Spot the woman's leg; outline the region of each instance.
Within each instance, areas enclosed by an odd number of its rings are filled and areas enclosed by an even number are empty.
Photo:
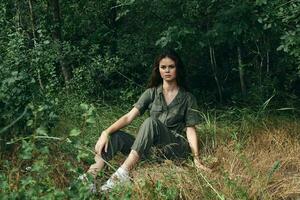
[[[135,150],[131,150],[131,151],[127,158],[121,166],[123,169],[129,172],[138,162],[140,157],[136,151]]]
[[[137,152],[139,156],[146,155],[147,155],[151,147],[158,145],[165,145],[172,144],[176,140],[174,136],[164,124],[157,119],[151,118],[152,117],[148,118],[147,118],[141,126],[135,140],[133,145],[132,145],[131,149],[136,151]]]
[[[111,160],[118,152],[120,152],[125,155],[129,154],[131,149],[130,148],[134,142],[134,137],[131,135],[122,131],[118,131],[112,134],[111,134],[108,147],[107,152],[102,151],[102,157],[98,156],[100,155],[95,155],[95,163],[91,165],[88,171],[93,177],[96,177],[98,173],[102,170],[105,164],[104,160],[107,161]]]
[[[132,149],[129,155],[122,165],[122,168],[127,170],[127,171],[131,170],[138,161],[141,156],[147,154],[152,146],[155,145],[164,143],[166,144],[170,143],[173,139],[173,138],[166,126],[156,119],[154,119],[150,117],[151,118],[147,118],[141,126],[138,133],[133,145],[132,145],[131,149]]]
[[[124,183],[129,181],[129,172],[137,163],[142,155],[147,154],[150,149],[153,145],[160,144],[168,144],[172,143],[175,139],[173,135],[164,124],[162,124],[159,120],[151,118],[147,118],[141,126],[138,133],[134,143],[131,148],[132,149],[129,155],[122,165],[110,178],[101,188],[103,191],[114,188],[116,184]]]

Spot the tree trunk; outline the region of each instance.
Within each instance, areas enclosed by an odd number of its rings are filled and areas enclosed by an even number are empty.
[[[237,47],[238,59],[238,64],[239,72],[240,84],[243,97],[247,96],[246,95],[246,91],[244,77],[244,69],[242,61],[241,50],[239,46]]]
[[[35,31],[36,33],[35,26],[35,21],[32,7],[32,3],[31,0],[28,0],[28,3],[30,12],[30,16],[31,26],[33,38],[34,44],[35,47],[36,45],[36,39],[37,39],[36,35]]]
[[[61,20],[60,11],[59,0],[51,0],[53,8],[53,13],[54,27],[53,38],[59,41],[63,40],[62,39],[61,32]]]
[[[215,79],[218,90],[220,104],[221,103],[223,102],[222,90],[221,89],[220,83],[218,79],[217,72],[217,66],[215,57],[214,48],[210,46],[209,47],[210,55],[210,59],[213,73],[214,79]]]
[[[62,48],[61,44],[63,39],[62,40],[61,27],[61,16],[60,11],[59,0],[52,0],[53,12],[54,27],[53,38],[58,42],[59,46],[59,54],[62,55]],[[59,58],[59,62],[64,80],[65,84],[65,86],[67,86],[70,79],[70,73],[66,66],[65,62],[64,61],[64,57]]]
[[[117,14],[117,1],[114,1],[112,4],[109,15],[109,24],[110,28],[112,31],[113,39],[110,50],[113,55],[116,54],[117,50],[117,36],[118,38],[117,31],[117,24],[116,20]]]
[[[269,55],[269,51],[268,49],[266,54],[267,60],[267,74],[269,74],[269,68],[270,64]]]
[[[21,21],[20,6],[20,0],[16,0],[15,2],[16,12],[16,18],[15,16],[16,22],[16,27],[19,28],[21,27]]]
[[[264,58],[262,52],[260,50],[259,45],[256,41],[255,44],[257,49],[257,53],[259,58],[259,85],[261,89],[262,86],[262,74],[263,68]]]
[[[30,16],[31,26],[33,39],[34,47],[36,47],[37,38],[36,36],[35,23],[35,19],[33,11],[32,1],[30,0],[28,0],[29,9],[30,13]],[[38,82],[41,90],[44,90],[44,88],[41,77],[40,73],[40,69],[39,68],[35,69],[37,70]]]

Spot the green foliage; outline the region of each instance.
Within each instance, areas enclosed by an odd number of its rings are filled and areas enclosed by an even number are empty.
[[[277,16],[283,25],[284,29],[284,33],[283,31],[281,38],[281,45],[276,49],[278,50],[282,50],[290,55],[295,58],[295,63],[297,64],[298,68],[298,78],[300,74],[300,41],[299,37],[300,31],[300,21],[299,17],[300,11],[300,2],[296,1],[292,1],[287,3],[280,5],[278,9]]]
[[[265,117],[275,113],[295,116],[298,111],[299,101],[300,45],[299,2],[279,0],[233,1],[146,1],[124,0],[94,1],[1,1],[0,6],[0,137],[1,164],[0,169],[0,199],[87,199],[92,198],[87,186],[82,185],[75,179],[83,170],[83,166],[91,161],[93,145],[100,132],[128,110],[142,92],[152,69],[153,60],[161,48],[168,47],[175,48],[182,57],[187,69],[188,81],[200,104],[210,107],[229,105],[225,110],[212,109],[201,113],[204,123],[199,129],[205,153],[211,153],[219,144],[217,136],[222,135],[223,142],[230,139],[236,142],[235,150],[239,153],[243,147],[243,143],[237,142],[251,133],[251,129]],[[178,198],[178,188],[167,188],[162,180],[154,183],[145,182],[143,187],[149,187],[149,196],[154,199],[171,199]],[[232,180],[226,174],[224,181],[233,192],[233,197],[237,199],[245,199],[249,197],[244,187],[239,185],[239,180]],[[129,188],[123,191],[116,191],[108,198],[116,198],[121,192],[126,200],[132,196],[133,191]],[[280,167],[280,161],[274,163],[269,173],[269,180]],[[241,70],[243,70],[246,92],[245,97],[241,92]],[[56,155],[63,155],[66,162],[62,167],[56,160]],[[129,132],[135,132],[140,120],[128,127]],[[222,131],[218,130],[223,124],[229,123],[235,126]],[[217,196],[209,188],[206,199],[213,199]],[[55,180],[58,174],[66,174],[59,181]],[[219,95],[224,95],[221,103]],[[63,172],[55,171],[60,168]]]
[[[94,98],[103,98],[104,93],[110,88],[118,88],[122,86],[119,82],[113,82],[116,78],[120,78],[120,74],[122,75],[124,72],[124,68],[122,65],[122,60],[117,57],[110,57],[107,55],[103,57],[99,56],[90,59],[92,60],[86,65],[79,67],[74,70],[74,76],[70,82],[70,86],[72,90],[79,94],[84,95],[88,97],[94,96]]]
[[[81,132],[89,131],[85,129],[93,128],[95,123],[96,111],[94,106],[83,103],[80,104],[81,114],[81,124],[71,130],[69,136],[59,138],[50,135],[54,133],[49,132],[43,127],[37,128],[34,134],[26,137],[19,137],[6,144],[9,146],[19,149],[16,153],[16,161],[21,164],[11,169],[11,161],[2,162],[0,170],[4,172],[0,177],[3,183],[0,189],[2,198],[5,199],[55,199],[64,199],[67,197],[71,199],[90,199],[92,196],[88,186],[77,179],[79,173],[82,173],[82,168],[76,163],[91,157],[92,151],[86,145],[90,142],[81,136]],[[69,187],[60,188],[55,179],[63,180],[67,178]],[[78,155],[73,158],[65,154],[66,150],[71,155]],[[63,158],[68,160],[62,163],[58,161]],[[65,171],[62,174],[61,170]]]
[[[271,1],[260,0],[253,2],[246,1],[226,2],[209,1],[169,2],[124,1],[90,2],[81,1],[77,2],[60,2],[61,15],[59,20],[52,17],[57,9],[53,5],[42,2],[34,2],[32,14],[19,8],[27,8],[28,4],[21,2],[15,3],[14,8],[12,3],[1,3],[1,22],[3,26],[1,46],[9,48],[0,48],[3,60],[1,69],[8,71],[3,73],[3,79],[16,78],[11,72],[20,72],[13,63],[21,63],[24,68],[20,77],[26,83],[22,85],[27,96],[36,96],[41,94],[51,98],[66,88],[70,92],[75,92],[91,99],[114,99],[116,94],[123,100],[134,100],[143,90],[135,90],[145,83],[151,70],[151,65],[158,48],[167,47],[173,47],[178,50],[187,66],[189,81],[194,89],[206,96],[206,101],[218,102],[218,95],[224,95],[226,103],[239,103],[242,97],[240,93],[240,83],[238,71],[241,66],[245,72],[245,81],[247,92],[247,103],[261,103],[272,94],[275,87],[279,93],[286,95],[280,101],[286,97],[289,91],[295,91],[294,86],[298,78],[293,72],[298,71],[298,27],[299,23],[297,19],[299,7],[298,2]],[[211,66],[211,56],[209,52],[212,47],[216,60],[215,70]],[[238,63],[236,47],[242,48],[242,64]],[[219,90],[215,84],[216,77],[219,81]],[[145,21],[144,26],[139,26],[140,21]],[[62,73],[62,66],[69,75]],[[287,53],[277,52],[277,48]],[[295,58],[289,61],[289,55]],[[31,31],[35,28],[35,36]],[[67,84],[64,79],[69,79]]]

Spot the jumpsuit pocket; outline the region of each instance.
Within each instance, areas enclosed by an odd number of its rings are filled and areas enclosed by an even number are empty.
[[[163,108],[161,105],[152,105],[152,107],[150,111],[151,118],[152,117],[157,118],[162,114]]]
[[[167,125],[171,127],[175,127],[184,122],[184,113],[183,113],[179,110],[175,110],[177,111],[170,112],[169,115],[167,122]]]

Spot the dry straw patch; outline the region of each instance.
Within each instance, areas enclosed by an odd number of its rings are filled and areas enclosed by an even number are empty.
[[[291,125],[290,127],[285,126],[273,128],[268,128],[258,131],[252,136],[248,138],[244,145],[235,140],[231,140],[226,144],[220,144],[215,150],[212,156],[218,158],[219,164],[210,175],[197,170],[192,166],[192,162],[178,163],[167,161],[161,164],[156,163],[152,164],[143,164],[133,172],[134,181],[132,189],[132,199],[169,199],[173,198],[178,199],[277,199],[300,199],[300,143],[297,137],[299,126],[295,126]]]
[[[300,198],[300,145],[299,141],[294,133],[298,133],[298,126],[294,126],[294,128],[287,127],[268,129],[255,133],[255,135],[249,138],[245,146],[241,149],[237,148],[237,141],[232,141],[226,146],[218,148],[216,155],[217,157],[222,158],[222,166],[225,172],[229,173],[229,178],[235,181],[246,189],[250,199],[289,199]],[[222,191],[230,197],[233,191],[226,191],[227,186],[223,185]],[[293,130],[293,132],[288,131]]]

